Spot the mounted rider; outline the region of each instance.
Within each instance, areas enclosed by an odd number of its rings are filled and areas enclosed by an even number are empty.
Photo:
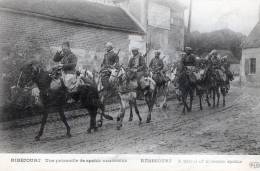
[[[192,48],[188,47],[185,47],[185,52],[183,56],[182,57],[181,62],[184,70],[185,69],[194,69],[196,64],[196,58],[194,54],[192,54]]]
[[[53,59],[55,63],[56,62],[59,62],[58,66],[54,67],[52,73],[57,74],[56,70],[61,70],[61,78],[63,82],[69,93],[72,93],[77,91],[77,88],[80,83],[81,80],[79,76],[76,75],[77,58],[75,54],[71,51],[69,42],[63,42],[62,45],[62,50],[57,52],[56,53]],[[55,81],[54,80],[50,87],[55,87]],[[59,81],[59,79],[56,80]]]
[[[147,68],[144,56],[143,57],[141,53],[140,53],[138,48],[133,48],[132,51],[132,55],[133,55],[130,59],[128,65],[129,70],[133,72],[131,73],[134,73],[132,77],[134,77],[138,79],[136,80],[140,80],[140,78],[146,74]]]
[[[217,50],[213,49],[209,54],[208,57],[208,61],[210,66],[214,69],[221,69],[221,65],[220,60],[218,56]]]
[[[226,74],[228,78],[228,80],[231,80],[232,82],[233,78],[233,75],[231,71],[230,70],[230,63],[227,58],[227,56],[225,56],[221,58],[221,65],[223,70]]]
[[[133,49],[132,47],[132,57],[130,59],[128,63],[128,76],[130,81],[136,80],[138,85],[140,86],[140,82],[141,78],[147,75],[147,66],[145,60],[145,56],[144,56],[140,53],[138,48],[134,47]]]
[[[221,61],[221,66],[222,70],[226,75],[227,76],[226,83],[226,92],[228,92],[230,88],[230,80],[231,82],[234,78],[232,72],[230,70],[230,64],[227,58],[227,56],[223,56],[225,57],[222,57],[220,63]]]
[[[210,69],[213,69],[217,74],[217,78],[215,79],[217,79],[221,82],[226,82],[227,80],[228,75],[227,75],[223,66],[220,58],[218,54],[217,49],[216,51],[215,49],[211,51],[208,56],[208,62]]]
[[[105,46],[106,46],[106,52],[105,52],[103,61],[101,65],[101,69],[100,71],[101,77],[101,81],[104,88],[104,89],[108,89],[112,86],[109,83],[109,78],[111,74],[111,69],[114,68],[118,68],[119,66],[119,58],[118,53],[115,53],[114,50],[113,44],[111,42],[107,42]]]
[[[190,47],[185,47],[185,52],[182,56],[180,63],[180,73],[183,73],[184,72],[188,74],[190,79],[192,82],[196,82],[196,78],[192,77],[196,75],[192,74],[195,72],[196,68],[196,57],[192,52],[192,48]]]
[[[160,57],[161,53],[159,50],[157,50],[153,53],[155,53],[155,56],[151,61],[149,65],[149,69],[151,70],[152,74],[152,78],[155,80],[156,84],[162,84],[166,82],[166,77],[164,72],[163,74],[164,65],[163,61]]]

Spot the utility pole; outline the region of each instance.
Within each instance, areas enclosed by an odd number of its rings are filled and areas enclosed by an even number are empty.
[[[191,24],[192,10],[192,1],[194,0],[190,0],[189,15],[188,21],[188,25],[186,39],[186,46],[190,46],[190,36]]]

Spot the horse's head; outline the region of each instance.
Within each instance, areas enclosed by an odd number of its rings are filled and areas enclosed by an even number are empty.
[[[109,77],[109,82],[114,82],[118,80],[119,79],[125,79],[126,75],[126,73],[125,69],[121,66],[119,69],[113,68],[109,71],[111,71],[110,79]]]
[[[18,86],[22,88],[23,88],[34,82],[35,82],[36,79],[41,69],[42,69],[40,64],[39,63],[35,61],[33,61],[26,63],[21,69],[21,70],[18,80]]]
[[[143,77],[140,79],[140,83],[141,89],[146,89],[144,88],[149,87],[149,89],[154,90],[155,90],[156,84],[156,82],[150,77]]]

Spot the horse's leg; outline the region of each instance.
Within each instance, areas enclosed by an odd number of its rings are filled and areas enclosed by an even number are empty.
[[[71,137],[70,128],[70,127],[67,122],[67,120],[65,116],[63,106],[60,106],[58,110],[60,110],[58,112],[62,121],[66,127],[67,131],[67,136],[70,137]]]
[[[183,94],[182,99],[183,106],[183,110],[182,113],[185,114],[186,112],[186,107],[188,110],[187,102],[186,104],[187,95],[185,94]]]
[[[158,101],[159,95],[160,87],[156,86],[156,92],[157,92],[155,97],[155,101],[156,107],[160,107],[160,105]]]
[[[193,95],[193,90],[191,90],[189,91],[190,99],[190,107],[188,108],[187,109],[189,113],[192,109],[193,97],[194,93]]]
[[[164,98],[162,104],[162,108],[166,108],[167,106],[167,101],[168,87],[166,83],[165,86],[163,88],[163,94]]]
[[[94,129],[94,131],[97,131],[96,120],[97,113],[97,109],[91,109],[93,110],[89,110],[90,120],[90,126],[87,131],[89,133],[91,133],[91,130]]]
[[[213,93],[213,109],[215,106],[215,92],[216,94],[215,90],[216,91],[214,86]]]
[[[216,93],[217,91],[217,108],[219,106],[219,102],[220,96],[219,88],[218,87]]]
[[[133,103],[135,110],[136,115],[137,114],[139,121],[139,125],[141,125],[142,121],[142,119],[139,112],[136,101],[136,98],[135,100],[134,98]]]
[[[44,127],[46,123],[48,116],[48,112],[45,106],[43,108],[43,115],[41,123],[41,126],[37,136],[35,138],[36,141],[39,141],[41,136],[43,135]]]
[[[203,101],[202,98],[203,98],[202,91],[199,91],[199,95],[200,105],[200,110],[203,110],[202,101]]]
[[[206,101],[208,105],[209,108],[211,105],[210,100],[209,102],[209,97],[208,93],[209,95],[209,90],[207,90],[206,93]]]
[[[100,116],[100,120],[98,122],[99,127],[102,127],[103,121],[103,115],[105,115],[105,105],[104,101],[105,103],[104,95],[102,95],[100,100],[101,104],[101,110],[102,114]]]
[[[121,97],[120,96],[121,102],[121,110],[119,116],[117,118],[117,128],[119,131],[122,126],[122,122],[125,114],[126,103],[127,103],[124,99],[123,101]]]
[[[96,122],[97,110],[99,109],[94,109],[93,112],[93,119],[94,117],[93,121],[93,125],[94,131],[97,131],[98,128]]]
[[[133,104],[130,100],[129,102],[130,114],[129,119],[130,123],[133,119],[133,109],[132,111]]]
[[[223,100],[223,107],[226,105],[225,100],[226,92],[227,92],[225,88],[223,88],[221,92],[222,92]]]
[[[93,112],[92,110],[88,110],[90,117],[90,124],[88,130],[87,128],[87,133],[91,133],[91,129],[92,130],[94,126],[92,125],[94,125],[94,121]]]
[[[156,88],[153,92],[149,92],[145,97],[146,102],[148,107],[148,113],[146,123],[150,123],[151,121],[151,115],[153,108],[153,106],[155,103],[157,95],[157,92]]]

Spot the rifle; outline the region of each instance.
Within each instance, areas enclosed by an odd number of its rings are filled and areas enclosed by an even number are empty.
[[[116,55],[119,55],[119,52],[122,50],[120,49],[119,49]]]

